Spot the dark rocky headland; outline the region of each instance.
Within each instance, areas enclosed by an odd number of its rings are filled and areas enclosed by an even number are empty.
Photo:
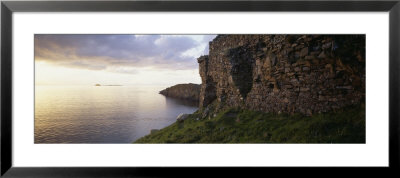
[[[200,89],[200,85],[198,84],[188,83],[190,84],[178,84],[171,87],[165,89],[159,92],[161,94],[165,96],[183,100],[188,100],[198,102],[199,100]]]
[[[209,43],[209,55],[198,57],[199,71],[202,81],[199,98],[199,107],[198,111],[155,133],[139,139],[138,143],[192,142],[211,143],[256,143],[260,142],[267,143],[365,143],[365,35],[219,35]]]

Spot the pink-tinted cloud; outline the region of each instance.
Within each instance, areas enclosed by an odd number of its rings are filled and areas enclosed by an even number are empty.
[[[181,69],[193,69],[197,68],[197,64],[196,57],[188,55],[181,55],[187,51],[202,46],[206,46],[200,53],[208,52],[208,42],[213,39],[216,35],[204,35],[201,41],[195,39],[187,35],[130,35],[85,35],[69,34],[71,35],[55,34],[50,35],[44,34],[37,34],[35,37],[35,60],[49,62],[54,64],[61,65],[68,67],[81,68],[92,70],[104,70],[117,67],[147,67],[149,66],[157,68],[180,70]],[[113,70],[114,71],[130,72],[135,70],[127,69]]]

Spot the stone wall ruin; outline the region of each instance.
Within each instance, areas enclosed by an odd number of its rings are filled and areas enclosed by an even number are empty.
[[[279,113],[300,113],[308,115],[335,110],[346,106],[359,104],[365,101],[365,35],[218,35],[209,45],[209,55],[198,58],[200,75],[202,79],[200,98],[200,108],[204,108],[216,100],[220,106],[239,107],[259,111]]]

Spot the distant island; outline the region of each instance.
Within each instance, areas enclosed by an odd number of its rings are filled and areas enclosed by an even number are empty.
[[[107,85],[95,84],[95,86],[123,86],[121,85]]]

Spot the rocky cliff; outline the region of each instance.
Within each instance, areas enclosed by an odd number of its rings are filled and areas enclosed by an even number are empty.
[[[200,85],[196,84],[188,83],[190,84],[178,84],[171,87],[165,89],[159,92],[161,94],[168,97],[176,98],[185,100],[198,101],[199,101]]]
[[[217,108],[227,107],[239,107],[259,111],[279,113],[299,113],[310,115],[317,113],[332,111],[351,105],[355,105],[365,102],[365,35],[218,35],[209,45],[209,55],[198,58],[200,76],[202,80],[200,96],[200,110],[204,109],[213,102],[217,104]]]

